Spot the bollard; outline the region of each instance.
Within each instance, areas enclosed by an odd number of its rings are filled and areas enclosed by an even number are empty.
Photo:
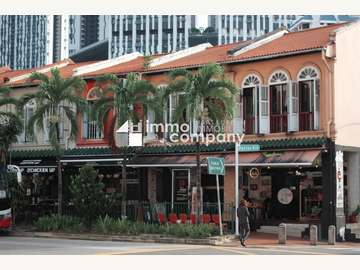
[[[317,226],[315,225],[311,225],[310,228],[310,244],[313,245],[317,245],[318,237],[318,233]]]
[[[334,225],[330,225],[328,228],[328,244],[331,245],[335,245],[336,241],[336,227]]]
[[[286,236],[286,224],[282,223],[280,225],[279,223],[278,239],[278,243],[281,244],[286,244],[287,237]]]

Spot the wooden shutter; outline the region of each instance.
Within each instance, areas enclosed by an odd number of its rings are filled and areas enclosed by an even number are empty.
[[[267,86],[261,86],[259,96],[259,133],[264,134],[268,134],[270,131],[270,125],[269,106],[269,87]]]
[[[299,129],[299,97],[298,82],[293,82],[289,85],[288,90],[288,131],[298,131]]]
[[[259,86],[257,86],[253,88],[253,103],[254,121],[254,133],[258,133],[259,129],[259,112],[258,114],[259,101],[258,97],[259,93]]]
[[[243,104],[242,93],[242,89],[240,89],[239,94],[238,92],[235,96],[235,105],[233,121],[233,132],[237,134],[239,134],[243,133]]]
[[[318,79],[317,78],[314,82],[315,85],[314,86],[313,96],[314,106],[313,104],[314,110],[314,128],[315,130],[319,130],[320,128],[320,80]]]

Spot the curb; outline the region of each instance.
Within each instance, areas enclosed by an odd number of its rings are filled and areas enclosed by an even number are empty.
[[[219,237],[215,237],[200,239],[180,238],[176,238],[158,235],[151,235],[145,234],[137,236],[124,236],[112,235],[90,234],[80,234],[62,233],[40,232],[17,231],[13,231],[10,236],[23,237],[46,238],[68,239],[77,240],[109,241],[118,242],[134,242],[157,243],[182,244],[201,245],[205,245],[216,246],[221,245],[225,242],[224,238]]]

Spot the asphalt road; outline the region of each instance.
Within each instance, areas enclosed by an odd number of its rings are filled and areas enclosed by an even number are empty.
[[[360,245],[346,246],[341,245],[331,246],[324,245],[314,246],[249,246],[245,248],[238,246],[208,246],[147,243],[117,242],[56,239],[4,236],[0,236],[0,255],[79,255],[83,254],[94,255],[326,255],[355,254],[360,255]]]

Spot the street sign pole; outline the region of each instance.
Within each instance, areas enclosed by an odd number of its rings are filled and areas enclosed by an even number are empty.
[[[239,204],[239,149],[245,135],[246,134],[242,134],[240,141],[235,143],[235,234],[238,235],[239,235],[239,219],[237,215],[237,211]]]
[[[239,163],[239,159],[238,161],[239,156],[238,147],[238,143],[235,143],[235,234],[238,235],[239,235],[239,219],[237,215],[237,211],[239,203],[239,185],[238,181],[239,177],[239,167],[238,169]]]
[[[219,180],[219,176],[220,175],[216,174],[217,193],[218,201],[218,207],[219,219],[220,233],[221,237],[223,234],[222,219],[221,210],[220,193]]]

